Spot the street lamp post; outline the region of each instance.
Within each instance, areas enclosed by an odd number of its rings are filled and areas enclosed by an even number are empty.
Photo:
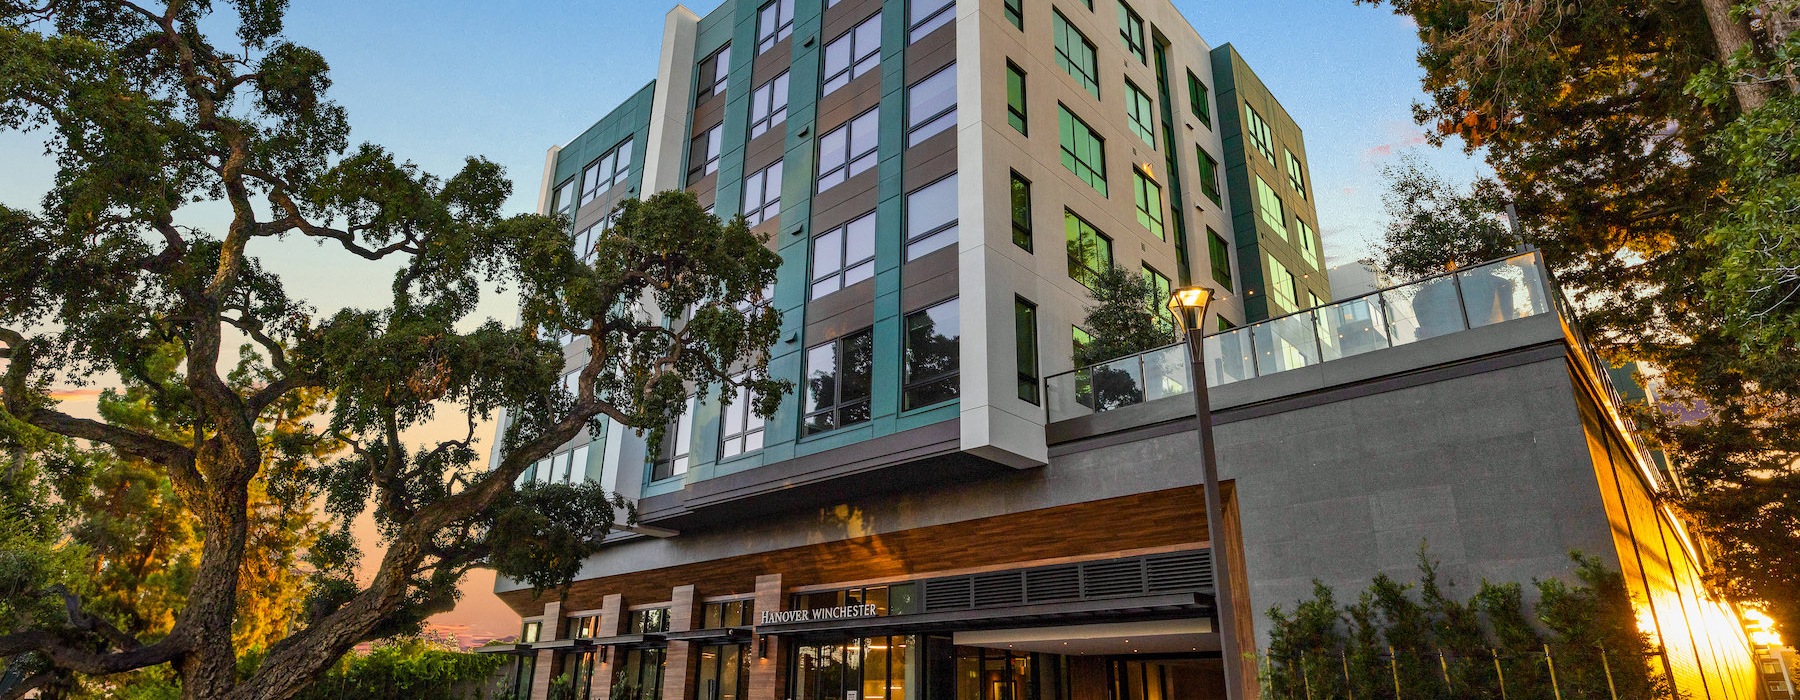
[[[1237,625],[1229,563],[1220,544],[1223,533],[1223,507],[1205,370],[1203,346],[1205,313],[1216,293],[1204,286],[1192,286],[1175,290],[1168,303],[1183,331],[1188,351],[1204,482],[1205,516],[1212,556],[1215,610],[1218,621],[1226,696],[1230,700],[1240,700],[1246,696],[1237,636]]]

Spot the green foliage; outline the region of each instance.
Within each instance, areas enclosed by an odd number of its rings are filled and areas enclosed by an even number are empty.
[[[353,654],[346,657],[324,678],[309,690],[298,695],[299,700],[341,700],[348,698],[375,700],[460,700],[478,689],[490,689],[498,686],[497,673],[511,658],[505,655],[465,653],[421,637],[408,637],[376,643],[367,654]]]
[[[1088,307],[1082,326],[1093,340],[1076,348],[1074,363],[1079,367],[1098,363],[1167,345],[1175,341],[1173,326],[1166,315],[1167,299],[1159,298],[1153,285],[1144,277],[1115,266],[1107,268],[1095,274],[1088,285],[1095,303]]]
[[[1439,274],[1453,267],[1465,267],[1510,255],[1518,244],[1500,214],[1504,207],[1503,196],[1496,184],[1484,180],[1465,190],[1453,185],[1416,154],[1408,153],[1381,168],[1389,189],[1382,197],[1388,220],[1379,250],[1378,268],[1398,281],[1410,281]]]

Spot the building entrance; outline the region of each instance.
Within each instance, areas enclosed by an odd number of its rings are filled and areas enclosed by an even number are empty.
[[[792,692],[793,700],[911,700],[919,687],[919,644],[913,635],[854,639],[834,644],[811,644],[798,647],[795,658]]]
[[[957,700],[1071,700],[1071,681],[1067,657],[1051,654],[1029,653],[971,647],[956,647],[957,676]]]
[[[697,692],[698,700],[743,700],[749,682],[748,677],[750,665],[748,644],[702,645],[699,649],[699,662]]]

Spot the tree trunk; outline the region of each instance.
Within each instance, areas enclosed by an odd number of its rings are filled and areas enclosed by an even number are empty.
[[[197,568],[186,608],[171,634],[187,634],[192,641],[190,649],[175,665],[182,682],[182,697],[191,700],[226,697],[237,683],[237,659],[232,633],[236,615],[240,573],[247,540],[247,486],[241,482],[221,486],[218,495],[198,509],[204,528],[201,562]]]
[[[1743,48],[1755,49],[1754,39],[1747,22],[1735,19],[1730,15],[1735,0],[1701,0],[1721,65]],[[1735,97],[1741,112],[1748,112],[1760,107],[1768,101],[1770,94],[1769,86],[1757,82],[1745,80],[1740,76],[1731,77]]]

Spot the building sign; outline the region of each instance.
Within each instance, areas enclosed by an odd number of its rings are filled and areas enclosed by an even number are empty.
[[[759,624],[780,624],[849,619],[855,619],[879,616],[876,604],[860,604],[845,606],[808,609],[773,611],[761,611]]]

